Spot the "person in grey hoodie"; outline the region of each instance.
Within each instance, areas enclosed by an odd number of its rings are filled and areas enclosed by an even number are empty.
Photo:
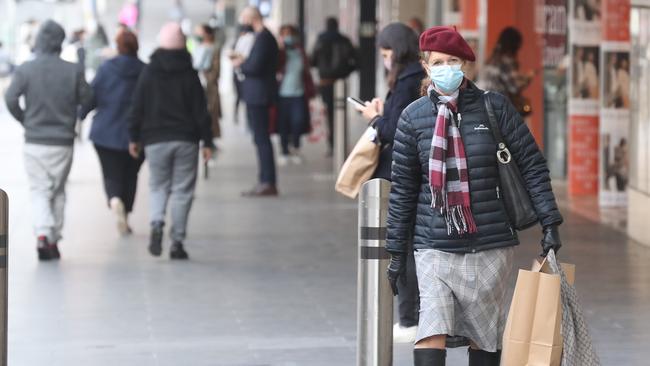
[[[10,112],[23,126],[25,131],[24,161],[29,181],[38,254],[40,260],[60,259],[58,246],[64,222],[65,186],[72,162],[74,141],[78,107],[92,98],[92,91],[77,65],[62,60],[59,56],[65,36],[65,30],[54,21],[48,20],[41,27],[38,32],[34,49],[36,58],[19,66],[16,70],[5,96],[5,101]],[[19,100],[23,96],[25,100],[25,108],[21,107]]]

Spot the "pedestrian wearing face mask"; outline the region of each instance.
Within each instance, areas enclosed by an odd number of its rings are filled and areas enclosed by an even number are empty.
[[[308,59],[300,43],[297,26],[289,25],[283,25],[280,29],[280,36],[281,46],[279,54],[278,71],[279,88],[278,109],[279,114],[278,127],[281,139],[281,154],[278,159],[278,165],[283,166],[290,162],[297,165],[302,164],[303,158],[300,152],[301,142],[301,136],[309,132],[310,128],[310,120],[308,104],[310,99],[315,96],[315,87],[311,75]]]
[[[357,108],[369,123],[376,128],[381,144],[381,150],[378,166],[373,174],[373,178],[391,179],[391,171],[393,143],[399,117],[403,110],[420,96],[420,85],[426,75],[419,61],[417,36],[412,29],[401,23],[392,23],[387,26],[379,33],[377,41],[387,74],[386,79],[389,89],[385,102],[378,98],[366,103],[366,106]],[[394,325],[393,336],[395,341],[401,343],[409,343],[414,342],[417,330],[419,305],[418,288],[412,246],[410,241],[406,267],[407,273],[405,280],[397,283],[398,294],[399,322]]]
[[[415,258],[420,297],[420,315],[414,353],[414,365],[419,366],[440,366],[446,363],[446,348],[470,344],[469,365],[499,365],[502,334],[505,326],[506,292],[514,255],[514,247],[520,243],[500,197],[496,147],[485,107],[485,93],[464,77],[462,67],[468,61],[474,61],[475,57],[469,45],[455,29],[447,27],[432,27],[420,36],[421,61],[430,78],[427,94],[408,106],[400,116],[394,141],[392,180],[388,216],[386,249],[392,254],[387,276],[394,286],[405,273],[410,240],[414,241]],[[500,131],[519,169],[543,230],[542,255],[561,247],[558,228],[562,221],[552,190],[546,162],[526,124],[505,96],[495,93],[489,93]]]

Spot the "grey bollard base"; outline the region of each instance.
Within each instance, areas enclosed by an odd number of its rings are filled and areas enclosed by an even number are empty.
[[[357,310],[357,366],[391,366],[393,357],[393,337],[392,333],[393,311],[393,294],[386,275],[386,270],[390,260],[390,255],[385,249],[386,225],[388,206],[388,197],[390,190],[390,182],[383,179],[373,179],[363,185],[359,195],[358,237],[359,247]]]

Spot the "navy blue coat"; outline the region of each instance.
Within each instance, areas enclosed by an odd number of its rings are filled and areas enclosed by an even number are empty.
[[[399,118],[402,112],[407,106],[420,97],[420,88],[422,80],[427,76],[419,62],[414,62],[407,65],[405,69],[400,73],[394,85],[393,90],[389,91],[385,101],[383,115],[374,120],[373,124],[378,131],[379,138],[382,144],[382,148],[379,159],[379,163],[373,175],[373,178],[391,179],[391,171],[393,142]]]
[[[478,229],[478,233],[461,235],[454,232],[449,236],[444,216],[437,210],[431,208],[432,195],[430,190],[428,173],[431,144],[438,107],[432,100],[438,101],[435,93],[417,100],[407,107],[401,115],[395,135],[393,154],[392,181],[388,212],[386,249],[393,253],[408,251],[408,242],[412,240],[414,249],[435,249],[447,252],[468,253],[517,245],[519,241],[517,234],[510,222],[499,189],[499,175],[496,154],[497,147],[490,126],[484,103],[484,92],[467,80],[467,87],[460,90],[457,119],[467,158],[471,209]],[[562,224],[562,217],[557,207],[545,159],[524,121],[507,98],[497,93],[491,93],[491,100],[502,135],[521,173],[542,227]]]
[[[241,70],[245,77],[241,86],[241,97],[247,105],[266,106],[273,104],[277,97],[278,88],[277,83],[276,76],[279,54],[279,50],[278,45],[273,35],[265,28],[263,31],[256,35],[256,39],[249,55],[245,61],[241,66]]]
[[[91,85],[94,92],[94,97],[90,102],[83,105],[80,114],[83,119],[91,110],[96,109],[96,114],[94,118],[90,133],[90,138],[96,145],[117,150],[128,150],[129,137],[128,132],[128,115],[133,99],[133,92],[139,76],[144,67],[144,63],[134,56],[121,55],[107,61],[101,65]]]

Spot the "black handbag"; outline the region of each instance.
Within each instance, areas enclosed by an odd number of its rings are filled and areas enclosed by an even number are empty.
[[[496,192],[503,199],[504,205],[510,220],[511,225],[517,230],[523,230],[536,224],[538,220],[534,207],[524,181],[516,164],[503,138],[499,127],[490,100],[488,92],[484,93],[484,100],[492,133],[497,144],[497,152],[498,168],[500,180],[500,189]]]

